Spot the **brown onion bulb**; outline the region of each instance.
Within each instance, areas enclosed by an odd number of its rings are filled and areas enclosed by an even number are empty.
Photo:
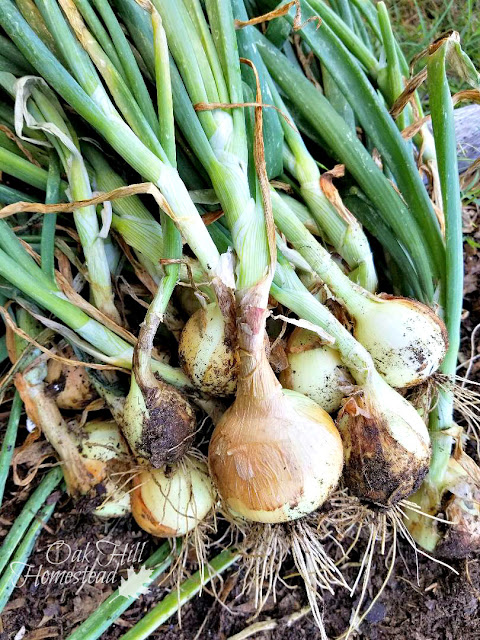
[[[282,389],[265,359],[263,365],[257,369],[253,384],[242,382],[235,402],[225,413],[213,432],[209,448],[209,465],[213,480],[224,503],[233,514],[255,522],[272,523],[291,521],[312,512],[323,503],[338,483],[343,465],[343,451],[340,437],[330,416],[314,402],[305,396],[292,391]]]

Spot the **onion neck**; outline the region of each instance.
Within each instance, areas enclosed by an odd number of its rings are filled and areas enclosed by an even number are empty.
[[[237,398],[244,396],[252,400],[258,400],[270,397],[274,393],[281,391],[281,387],[270,366],[265,351],[265,329],[267,314],[267,305],[270,279],[266,278],[247,290],[237,290],[237,327],[239,362],[239,370],[237,388]]]

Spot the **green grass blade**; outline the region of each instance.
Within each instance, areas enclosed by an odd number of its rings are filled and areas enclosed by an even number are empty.
[[[0,505],[2,504],[6,481],[14,451],[17,434],[23,403],[17,390],[14,395],[6,430],[3,439],[0,452]]]
[[[18,545],[42,505],[64,476],[63,475],[60,467],[55,467],[45,475],[39,485],[34,491],[25,504],[21,512],[12,525],[0,548],[0,574],[4,570]]]
[[[55,509],[56,503],[46,504],[41,508],[35,521],[28,530],[18,548],[10,564],[10,567],[0,579],[0,613],[2,612],[10,597],[24,569],[28,559],[42,530],[44,524],[49,520]]]

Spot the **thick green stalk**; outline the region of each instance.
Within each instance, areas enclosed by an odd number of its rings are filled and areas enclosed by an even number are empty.
[[[36,198],[32,197],[32,196],[13,188],[6,185],[0,184],[0,204],[6,205],[22,201],[25,202],[29,202],[33,203],[36,202]]]
[[[108,357],[111,364],[129,369],[132,365],[133,348],[129,344],[98,322],[86,315],[83,311],[54,291],[41,288],[38,283],[0,248],[0,275],[31,298],[41,306],[53,313],[81,337],[92,345],[103,354]],[[180,370],[153,359],[151,365],[153,371],[157,373],[167,382],[181,388],[191,388],[191,382]]]
[[[453,105],[446,73],[446,58],[450,44],[448,40],[427,57],[427,77],[430,100],[430,105],[445,219],[446,275],[443,284],[445,298],[444,311],[444,320],[448,331],[449,347],[441,368],[442,373],[450,377],[455,377],[460,343],[460,331],[463,302],[463,279],[464,273],[463,250],[462,215],[459,181]],[[442,437],[437,434],[433,439],[433,455],[429,479],[434,483],[442,481],[445,472],[451,449],[451,438],[447,436]],[[450,428],[453,420],[453,392],[441,391],[436,409],[430,426],[435,431]]]
[[[364,310],[366,291],[353,283],[343,272],[333,259],[327,250],[323,247],[290,210],[285,201],[272,189],[272,205],[275,222],[279,230],[309,264],[313,270],[331,290],[353,316]]]
[[[155,5],[162,17],[170,48],[181,73],[187,92],[176,72],[172,72],[172,79],[176,120],[187,140],[208,173],[225,213],[239,260],[237,271],[237,288],[247,288],[263,279],[268,261],[268,251],[263,210],[259,200],[251,197],[247,171],[248,149],[246,142],[243,109],[233,109],[233,114],[218,110],[214,110],[215,130],[212,134],[201,118],[203,111],[196,116],[191,103],[205,99],[206,91],[200,77],[192,77],[188,56],[191,46],[185,37],[179,38],[174,28],[182,17],[181,11],[173,17],[174,9],[163,0],[156,0]],[[233,25],[233,17],[229,3],[212,2],[207,3],[213,39],[222,67],[231,103],[243,102],[242,84],[236,41]],[[198,36],[190,32],[194,27],[184,16],[184,25],[193,43],[200,40]],[[209,63],[204,51],[197,61],[201,68]]]
[[[41,243],[41,267],[43,272],[55,283],[55,267],[54,262],[55,240],[55,234],[57,214],[44,215],[42,222]],[[47,204],[60,202],[60,186],[61,182],[60,173],[60,169],[57,155],[53,150],[49,156],[50,160],[49,165],[48,177],[45,201]]]
[[[350,26],[324,2],[321,0],[310,0],[310,4],[316,15],[320,16],[322,23],[329,26],[335,34],[345,46],[356,58],[366,70],[372,78],[377,79],[380,68],[379,62],[371,51],[355,33],[350,24]],[[308,18],[302,12],[302,22]]]
[[[396,43],[389,17],[388,11],[384,2],[379,2],[377,6],[378,16],[386,59],[387,89],[383,91],[390,108],[405,88],[400,67]],[[412,122],[412,118],[411,105],[407,105],[400,115],[396,119],[399,130],[401,131]]]
[[[263,109],[263,132],[266,164],[268,177],[272,179],[282,173],[283,169],[282,155],[283,139],[283,131],[279,117],[274,109]],[[273,101],[271,92],[267,82],[268,73],[252,39],[249,29],[238,29],[236,33],[240,56],[251,60],[257,71],[261,90],[263,103],[272,105]],[[256,90],[256,79],[253,70],[244,63],[241,68],[242,76],[254,94]],[[235,19],[246,21],[248,17],[244,4],[244,0],[232,0],[232,6]]]
[[[0,247],[23,269],[41,286],[53,291],[57,291],[57,286],[55,280],[50,278],[49,274],[44,273],[35,261],[26,251],[6,220],[0,220]]]
[[[134,96],[144,115],[153,130],[156,131],[156,123],[155,110],[148,90],[131,47],[126,37],[115,13],[107,0],[92,0],[96,8],[106,25],[118,54],[130,87]]]
[[[41,124],[50,123],[54,124],[61,137],[55,132],[52,136],[47,132],[47,137],[57,149],[68,179],[70,199],[74,201],[85,200],[92,197],[92,191],[87,171],[79,149],[79,143],[76,135],[59,104],[55,105],[52,101],[53,96],[49,96],[39,89],[32,88],[32,96],[39,111],[33,111],[35,117]],[[104,313],[119,323],[120,317],[114,303],[114,296],[111,283],[110,272],[103,239],[99,235],[99,227],[95,206],[88,206],[76,209],[73,214],[77,231],[79,235],[87,266],[91,292],[95,305]],[[34,105],[29,105],[32,110]]]
[[[160,16],[154,8],[152,15],[156,76],[157,99],[160,141],[167,154],[168,160],[172,166],[176,166],[175,130],[173,111],[173,104],[168,47],[165,33]],[[160,283],[146,314],[144,322],[141,326],[137,351],[138,369],[134,372],[138,382],[148,383],[153,386],[156,382],[151,373],[150,362],[154,338],[159,325],[163,318],[174,289],[178,280],[180,268],[179,264],[172,264],[164,267],[165,274]],[[163,258],[178,260],[182,257],[182,244],[181,237],[173,222],[163,211],[161,217],[163,237]]]
[[[113,44],[109,35],[90,4],[88,0],[74,0],[76,6],[92,33],[99,43],[112,63],[126,82],[127,80],[121,61]]]
[[[11,41],[6,38],[2,35],[0,35],[0,55],[4,56],[8,60],[15,64],[19,67],[23,69],[23,75],[28,74],[34,73],[34,69],[28,62]]]
[[[165,622],[185,604],[201,591],[205,584],[228,569],[233,564],[239,559],[239,555],[229,550],[225,550],[210,561],[201,571],[197,571],[193,576],[182,583],[178,589],[175,589],[169,594],[150,611],[136,624],[122,636],[122,640],[141,640],[151,636],[159,626]],[[74,640],[70,638],[66,640]]]
[[[377,280],[373,258],[368,241],[358,221],[352,216],[347,220],[348,211],[342,216],[328,199],[321,188],[320,179],[320,173],[317,164],[309,152],[299,132],[282,119],[282,125],[288,147],[284,156],[285,166],[300,183],[300,193],[315,220],[326,239],[344,259],[352,271],[350,278],[371,292],[376,290]],[[291,119],[287,108],[274,85],[270,79],[272,93],[275,105]]]
[[[318,30],[312,22],[307,22],[300,33],[304,39],[333,76],[354,110],[366,134],[370,137],[394,176],[402,195],[413,214],[425,240],[425,249],[434,275],[437,279],[443,277],[444,267],[444,248],[439,226],[430,199],[421,179],[409,146],[403,139],[396,125],[363,72],[357,64],[352,64],[352,56],[329,27],[324,23]],[[301,0],[303,20],[316,15],[307,1]],[[293,24],[293,11],[288,14],[289,21]]]
[[[338,350],[344,363],[352,372],[359,384],[363,384],[370,375],[375,375],[373,361],[366,349],[355,339],[324,305],[319,302],[308,290],[302,282],[288,260],[278,250],[278,258],[270,293],[276,300],[299,316],[326,331],[335,341],[333,348]],[[231,244],[231,238],[221,225],[216,223],[208,227],[220,251],[225,251]]]
[[[120,594],[118,588],[97,607],[95,611],[80,625],[68,636],[66,640],[97,640],[131,605],[137,601],[137,597],[126,597]],[[170,565],[172,561],[171,548],[167,541],[161,546],[145,561],[144,568],[153,570],[143,585],[146,587],[153,583]]]
[[[127,122],[135,133],[163,162],[167,162],[166,156],[157,138],[157,122],[153,123],[154,130],[146,118],[126,82],[93,36],[88,30],[72,0],[62,0],[62,5],[67,15],[68,20],[74,29],[76,35],[82,46],[88,54],[104,80],[117,106]]]
[[[0,171],[4,172],[18,179],[26,182],[34,187],[45,191],[47,186],[48,178],[48,171],[31,163],[25,158],[21,157],[14,153],[0,146]]]
[[[85,60],[85,52],[74,39],[61,15],[55,14],[54,31],[63,44],[70,43],[63,50],[69,59],[69,65],[81,65],[76,74],[82,83],[83,89],[56,59],[23,19],[9,0],[0,0],[0,22],[25,56],[37,69],[50,85],[83,117],[102,135],[127,162],[145,178],[157,186],[170,206],[170,212],[181,232],[211,278],[215,277],[219,256],[210,238],[205,226],[176,170],[164,163],[143,144],[115,110],[98,79],[96,73],[87,56],[88,65]],[[63,23],[63,27],[57,30],[57,22]]]
[[[434,296],[431,270],[422,233],[411,212],[379,169],[365,148],[329,103],[301,73],[270,43],[255,29],[258,48],[273,78],[284,92],[289,95],[301,114],[342,161],[387,223],[405,247],[413,262],[422,288],[424,300],[432,300]]]

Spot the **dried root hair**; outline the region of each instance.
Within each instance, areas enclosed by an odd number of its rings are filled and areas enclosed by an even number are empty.
[[[359,566],[355,580],[350,590],[352,597],[359,590],[358,602],[352,614],[348,629],[339,638],[346,640],[351,634],[358,631],[361,624],[379,599],[393,574],[397,555],[400,555],[399,538],[404,539],[415,551],[417,582],[419,578],[418,555],[422,555],[441,565],[446,567],[457,573],[452,567],[418,548],[405,523],[410,510],[441,522],[446,521],[425,513],[415,504],[405,499],[387,510],[375,509],[368,506],[355,496],[351,495],[347,489],[340,489],[333,495],[320,517],[319,526],[324,526],[326,522],[330,530],[330,535],[334,537],[340,553],[335,563],[342,571],[352,565],[351,554],[358,545],[365,545],[360,562],[355,562],[355,566]],[[365,601],[370,580],[374,558],[378,553],[385,558],[386,573],[383,582],[367,607],[362,611]]]
[[[326,529],[318,527],[318,514],[314,513],[310,515],[288,523],[265,524],[236,520],[226,512],[225,517],[231,524],[224,538],[240,538],[237,545],[241,558],[242,585],[241,594],[253,595],[256,612],[255,617],[260,614],[269,597],[276,599],[279,583],[285,584],[286,577],[282,577],[282,568],[286,559],[291,558],[303,583],[311,610],[315,621],[320,630],[322,640],[327,640],[322,618],[322,591],[328,591],[333,594],[335,587],[349,588],[341,572],[329,555],[323,544],[323,537],[327,537]]]

